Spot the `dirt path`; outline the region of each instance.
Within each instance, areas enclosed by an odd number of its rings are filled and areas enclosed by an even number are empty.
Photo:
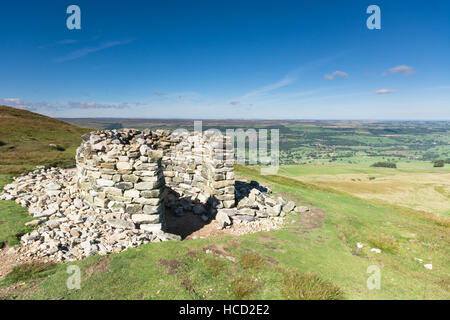
[[[4,278],[14,267],[15,266],[22,263],[23,262],[17,261],[17,260],[19,256],[17,255],[16,251],[9,247],[4,247],[6,248],[0,249],[0,280]]]

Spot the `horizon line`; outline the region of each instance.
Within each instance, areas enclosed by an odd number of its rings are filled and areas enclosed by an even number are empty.
[[[356,118],[339,119],[327,118],[319,119],[321,118],[305,118],[291,119],[281,118],[277,119],[259,118],[148,118],[126,117],[56,117],[56,119],[64,120],[65,119],[82,119],[115,120],[175,120],[198,121],[374,121],[378,122],[387,121],[417,122],[421,121],[440,122],[449,122],[450,118],[448,119],[387,119],[378,119]]]

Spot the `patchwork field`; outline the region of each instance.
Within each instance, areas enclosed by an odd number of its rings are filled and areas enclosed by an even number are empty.
[[[278,129],[280,138],[280,163],[287,165],[291,164],[308,165],[337,163],[338,164],[371,164],[377,161],[403,162],[412,161],[415,167],[420,160],[423,166],[433,167],[432,161],[441,159],[448,162],[450,158],[450,127],[448,122],[444,121],[328,121],[302,120],[202,120],[203,129],[216,128],[221,130],[230,129],[267,129],[269,134],[271,129]],[[68,118],[63,120],[84,127],[104,129],[118,129],[128,127],[139,128],[158,128],[171,129],[184,128],[193,131],[193,120],[159,119],[78,119]]]
[[[415,210],[424,211],[436,214],[450,216],[450,168],[424,168],[422,163],[413,164],[409,163],[397,163],[398,169],[364,167],[363,165],[339,165],[313,166],[284,166],[280,169],[279,174],[316,185],[326,187],[345,192],[363,199],[407,207]]]

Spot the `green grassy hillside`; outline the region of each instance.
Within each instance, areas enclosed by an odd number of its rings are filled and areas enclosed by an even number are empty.
[[[4,106],[0,106],[0,174],[22,172],[32,169],[35,165],[58,166],[74,166],[74,151],[81,141],[81,135],[91,130],[28,111]],[[48,146],[51,144],[55,146]]]
[[[151,243],[116,254],[92,257],[68,264],[78,266],[81,271],[81,289],[69,290],[66,286],[68,265],[48,266],[20,266],[0,282],[0,297],[9,299],[222,299],[450,299],[449,282],[449,227],[426,213],[368,202],[338,191],[280,176],[260,176],[257,170],[237,165],[236,172],[240,177],[248,177],[269,185],[275,192],[302,205],[313,206],[313,214],[308,216],[291,215],[284,228],[276,231],[251,234],[238,237],[224,236],[213,238],[174,242]],[[381,269],[381,288],[369,290],[366,284],[370,275],[366,268],[375,265]],[[425,263],[432,263],[433,270],[424,269]],[[370,252],[370,248],[381,248],[381,253]],[[363,248],[357,249],[357,242],[364,244]],[[423,263],[418,263],[414,258],[424,259]]]
[[[239,179],[253,179],[269,186],[277,194],[313,209],[310,214],[289,216],[284,227],[278,231],[256,233],[237,237],[225,236],[176,242],[151,243],[116,254],[92,257],[67,264],[53,265],[20,265],[0,281],[0,299],[435,299],[450,299],[450,225],[448,217],[435,214],[436,210],[429,204],[422,210],[405,206],[401,199],[413,197],[402,189],[390,191],[395,195],[389,198],[378,189],[388,190],[413,179],[415,194],[423,194],[428,186],[420,184],[425,180],[439,187],[431,196],[439,194],[446,204],[447,190],[443,185],[448,174],[448,168],[440,168],[438,176],[435,169],[412,168],[384,169],[350,165],[330,164],[326,166],[284,166],[276,176],[261,176],[256,168],[236,165],[236,173]],[[0,106],[0,125],[2,145],[0,149],[0,188],[12,178],[4,173],[27,169],[37,164],[71,165],[81,135],[88,130],[29,112]],[[0,243],[13,245],[24,231],[23,223],[28,220],[25,210],[12,201],[0,201]],[[81,289],[69,290],[65,284],[69,276],[66,268],[71,265],[77,265],[81,271]],[[367,288],[368,267],[376,265],[381,271],[381,288],[372,290]],[[65,151],[48,148],[49,143],[59,144]],[[362,187],[378,197],[369,197],[361,192]],[[432,270],[426,269],[424,264],[432,264]],[[372,248],[382,249],[380,253],[372,252]]]

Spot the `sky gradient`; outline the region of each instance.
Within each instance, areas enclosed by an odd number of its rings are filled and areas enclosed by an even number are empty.
[[[226,1],[75,1],[15,1],[1,4],[0,103],[58,117],[188,118],[295,119],[363,119],[450,120],[450,1],[444,1]],[[66,7],[76,3],[81,9],[81,30],[69,30],[66,26]],[[381,9],[381,30],[368,30],[366,7],[376,3]]]

